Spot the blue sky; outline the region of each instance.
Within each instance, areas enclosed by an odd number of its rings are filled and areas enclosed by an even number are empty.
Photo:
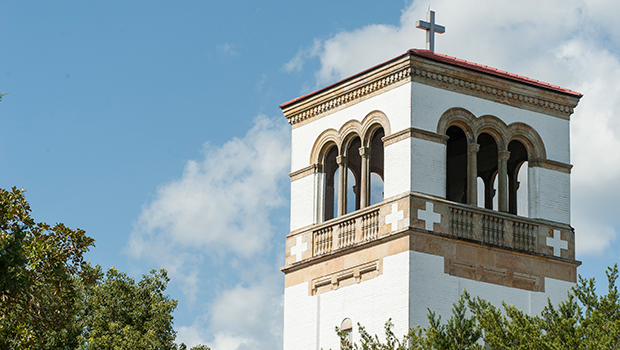
[[[180,302],[174,318],[180,341],[207,343],[219,349],[281,348],[283,275],[277,269],[282,265],[284,237],[288,231],[288,185],[290,128],[278,108],[279,104],[414,48],[424,48],[424,32],[415,29],[415,20],[424,18],[429,2],[325,1],[304,2],[256,1],[218,2],[191,1],[95,2],[68,1],[0,1],[0,92],[9,92],[0,104],[0,186],[26,188],[35,219],[85,229],[97,242],[88,259],[105,267],[114,266],[137,277],[152,268],[166,267],[172,276],[169,293]],[[612,1],[463,1],[456,3],[445,0],[432,2],[438,23],[446,26],[446,33],[437,37],[436,51],[567,87],[585,94],[572,121],[572,194],[573,222],[578,234],[578,257],[584,263],[578,272],[602,280],[605,267],[617,261],[620,214],[616,200],[620,195],[620,86],[620,25],[615,21],[620,5]]]

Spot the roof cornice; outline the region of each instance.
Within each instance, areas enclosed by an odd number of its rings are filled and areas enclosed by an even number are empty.
[[[514,74],[447,56],[436,54],[426,50],[410,50],[404,54],[312,93],[297,98],[282,104],[280,107],[291,125],[303,124],[409,82],[414,82],[480,98],[565,119],[569,119],[579,101],[581,94],[573,91]]]

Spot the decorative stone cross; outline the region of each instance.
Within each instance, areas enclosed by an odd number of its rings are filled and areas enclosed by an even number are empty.
[[[398,222],[404,219],[404,213],[402,210],[398,211],[398,205],[397,203],[393,203],[391,209],[391,213],[385,216],[385,223],[391,225],[391,229],[390,232],[394,231],[398,229]],[[408,225],[408,222],[405,224]]]
[[[561,232],[558,230],[554,230],[553,233],[553,238],[549,237],[546,238],[546,244],[554,249],[553,255],[556,256],[560,257],[561,255],[561,249],[563,249],[567,250],[568,248],[568,241],[562,240],[561,237]]]
[[[426,49],[434,53],[434,45],[435,41],[434,36],[435,33],[441,34],[445,32],[445,27],[435,23],[435,11],[430,10],[430,6],[427,15],[427,21],[418,20],[416,23],[416,27],[420,29],[426,30]]]
[[[295,255],[296,257],[296,262],[298,262],[302,259],[302,255],[306,250],[307,252],[307,242],[302,243],[302,237],[297,235],[296,240],[296,245],[291,248],[291,255]]]
[[[425,220],[425,229],[432,231],[434,228],[434,223],[441,223],[441,214],[434,213],[434,204],[430,202],[426,202],[426,210],[418,209],[418,220]]]

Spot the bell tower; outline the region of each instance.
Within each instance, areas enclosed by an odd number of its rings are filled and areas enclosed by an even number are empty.
[[[504,301],[532,314],[540,312],[550,298],[554,305],[566,298],[566,293],[576,281],[575,238],[570,222],[570,116],[582,95],[558,86],[426,50],[412,49],[397,57],[324,88],[280,105],[292,128],[290,232],[286,238],[284,320],[284,349],[339,349],[335,326],[346,328],[361,322],[371,334],[383,334],[383,325],[391,317],[396,335],[404,335],[410,327],[427,324],[427,307],[446,318],[464,289],[497,305]],[[356,326],[349,332],[352,340],[359,340]]]

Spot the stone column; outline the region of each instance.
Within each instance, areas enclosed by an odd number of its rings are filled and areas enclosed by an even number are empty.
[[[346,214],[347,202],[347,175],[348,171],[347,164],[347,160],[346,156],[339,156],[335,158],[339,167],[339,176],[338,199],[338,216]]]
[[[370,149],[367,147],[360,147],[359,151],[361,158],[361,176],[360,199],[360,209],[367,207],[370,203]]]
[[[471,143],[473,144],[468,144],[467,163],[467,203],[471,205],[476,206],[478,193],[477,192],[477,179],[478,175],[477,164],[477,154],[479,150],[480,145],[476,143]]]
[[[508,211],[508,200],[507,167],[507,163],[510,157],[510,151],[498,151],[498,165],[499,169],[498,174],[499,177],[498,182],[498,207],[499,211],[506,212]]]

